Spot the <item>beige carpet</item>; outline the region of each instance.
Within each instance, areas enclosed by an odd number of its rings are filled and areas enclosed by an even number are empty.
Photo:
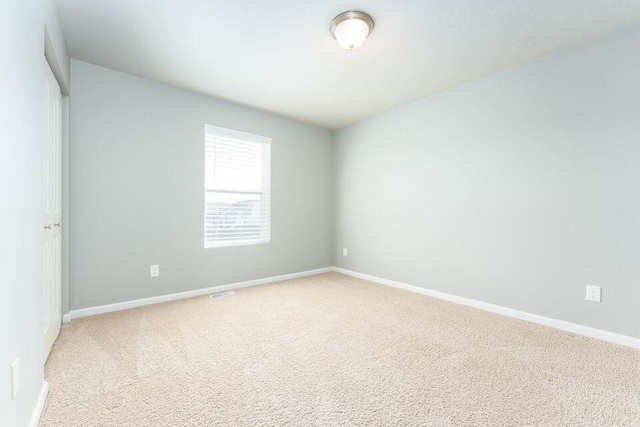
[[[640,351],[634,350],[333,273],[239,290],[235,295],[214,299],[201,297],[75,320],[65,325],[46,365],[46,379],[50,384],[50,393],[40,426],[315,426],[640,426]]]

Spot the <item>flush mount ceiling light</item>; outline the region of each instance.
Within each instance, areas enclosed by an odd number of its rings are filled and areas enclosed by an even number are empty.
[[[331,33],[340,45],[344,48],[350,50],[356,49],[362,45],[374,27],[374,23],[371,17],[366,13],[359,11],[347,11],[336,16],[331,23],[330,28]]]

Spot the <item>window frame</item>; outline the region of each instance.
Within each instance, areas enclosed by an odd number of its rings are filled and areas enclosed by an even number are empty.
[[[204,203],[203,215],[204,219],[203,224],[203,237],[205,249],[214,248],[266,244],[270,243],[271,239],[271,150],[272,138],[226,128],[205,124],[203,129],[204,181],[203,201]],[[267,159],[261,158],[262,175],[261,182],[262,189],[259,191],[250,191],[242,190],[236,191],[230,188],[222,189],[212,189],[207,187],[207,157],[208,136],[211,136],[241,141],[245,143],[261,144],[267,147],[266,153]],[[267,237],[261,237],[257,239],[208,241],[207,238],[207,196],[208,192],[217,193],[227,192],[235,194],[248,194],[261,195],[260,201],[269,203],[266,207],[262,206],[261,227],[267,226],[266,233]],[[261,234],[265,234],[263,229],[261,228]],[[266,164],[267,171],[263,170]]]

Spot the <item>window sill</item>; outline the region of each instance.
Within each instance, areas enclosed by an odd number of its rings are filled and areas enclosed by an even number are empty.
[[[235,241],[224,241],[212,243],[205,243],[204,246],[205,249],[214,248],[225,247],[242,246],[253,245],[266,244],[270,243],[270,239],[263,239],[259,240]]]

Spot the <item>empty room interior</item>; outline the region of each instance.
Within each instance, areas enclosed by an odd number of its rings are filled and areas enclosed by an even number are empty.
[[[0,182],[2,198],[0,252],[0,427],[339,426],[640,426],[640,0],[0,0]]]

